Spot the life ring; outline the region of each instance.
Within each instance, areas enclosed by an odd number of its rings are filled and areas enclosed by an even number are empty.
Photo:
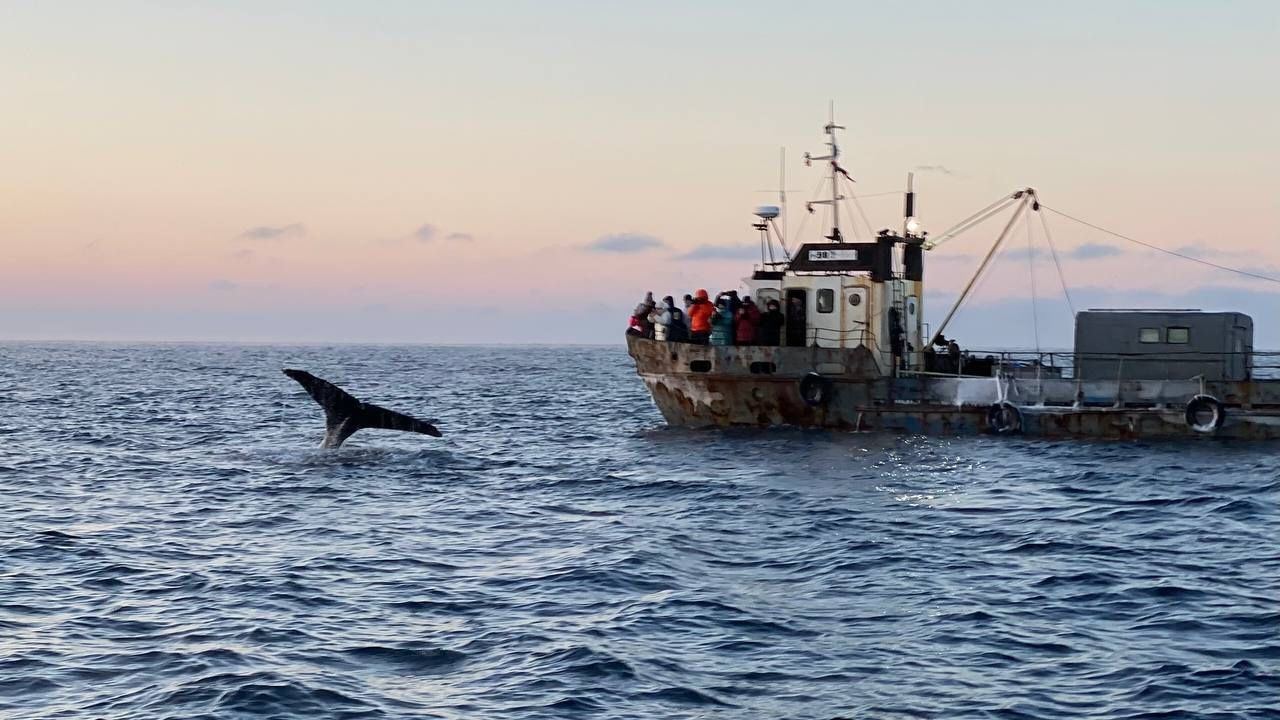
[[[987,417],[988,429],[993,433],[999,435],[1021,434],[1023,427],[1023,421],[1021,412],[1016,406],[1006,400],[989,406]]]
[[[799,384],[799,391],[802,399],[809,407],[817,407],[825,405],[831,396],[832,384],[830,380],[815,372],[808,372],[801,380]]]
[[[1189,428],[1195,432],[1205,434],[1212,433],[1221,428],[1225,420],[1226,414],[1224,405],[1217,399],[1210,395],[1200,394],[1195,396],[1187,403],[1185,413],[1185,420]]]

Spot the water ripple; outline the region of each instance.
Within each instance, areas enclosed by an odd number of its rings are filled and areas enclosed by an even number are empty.
[[[0,345],[0,566],[0,716],[20,718],[864,718],[1280,718],[1280,478],[1273,446],[1249,444],[1069,443],[785,431],[688,432],[664,428],[622,351],[615,348],[512,348]],[[277,369],[304,366],[374,401],[437,418],[445,439],[363,432],[338,452],[316,450],[324,424],[319,409]]]

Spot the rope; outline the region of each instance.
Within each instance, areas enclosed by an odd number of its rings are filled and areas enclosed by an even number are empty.
[[[848,195],[844,196],[846,201],[851,200],[868,231],[867,239],[871,240],[875,238],[875,230],[872,226],[856,194],[853,192],[852,181],[848,181],[849,189]],[[853,215],[851,211],[849,213],[851,220],[851,227],[853,224],[852,219]]]
[[[979,279],[985,272],[993,258],[1011,231],[1015,226],[1021,214],[1031,202],[1031,195],[1019,192],[1020,198],[1011,217],[982,261],[977,271],[965,287],[931,339],[929,344],[934,344],[943,333],[949,323],[966,299]]]
[[[1024,220],[1028,252],[1029,276],[1031,295],[1031,304],[1033,320],[1033,328],[1036,352],[1040,353],[1040,339],[1038,323],[1037,292],[1035,274],[1035,254],[1032,235],[1032,224],[1029,215]]]
[[[795,238],[799,238],[803,236],[803,231],[809,217],[815,213],[807,211],[808,205],[806,205],[806,211],[802,219]],[[825,183],[827,179],[825,176],[820,178],[814,190],[810,195],[810,197],[816,197]]]
[[[1101,227],[1067,214],[1054,208],[1041,204],[1041,207],[1049,210],[1063,217],[1107,234],[1165,254],[1224,271],[1259,280],[1280,284],[1280,279],[1218,264],[1192,256],[1163,248]]]
[[[930,249],[935,248],[943,243],[981,223],[1003,210],[1007,205],[1016,199],[1011,195],[1007,195],[989,205],[983,209],[954,225],[942,233],[937,234],[937,239],[928,244]]]
[[[1044,213],[1038,213],[1043,227],[1045,237],[1051,253],[1063,291],[1073,318],[1076,314],[1062,267],[1051,236]]]
[[[869,199],[892,195],[901,195],[905,193],[905,190],[891,190],[893,191],[888,191],[870,194],[864,194],[856,196],[862,199]]]

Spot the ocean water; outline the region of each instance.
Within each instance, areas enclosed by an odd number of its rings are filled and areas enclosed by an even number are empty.
[[[0,717],[9,718],[1275,718],[1280,715],[1280,447],[1275,444],[1050,442],[987,438],[932,438],[812,432],[692,432],[664,428],[622,348],[428,347],[0,344]],[[338,451],[318,451],[323,413],[279,368],[303,367],[365,399],[438,421],[444,439],[366,430]]]

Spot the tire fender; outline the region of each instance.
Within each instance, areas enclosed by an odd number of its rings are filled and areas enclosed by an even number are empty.
[[[833,387],[832,382],[827,378],[815,372],[809,372],[800,380],[799,387],[800,396],[806,405],[810,407],[818,407],[825,406],[830,399]]]
[[[1023,429],[1023,420],[1021,411],[1013,404],[1007,401],[1003,401],[990,406],[987,413],[987,422],[988,428],[993,434],[1002,435],[1020,434]]]
[[[1212,434],[1221,428],[1226,418],[1226,408],[1216,397],[1204,394],[1198,394],[1187,403],[1184,416],[1188,428],[1194,432],[1202,434]]]

